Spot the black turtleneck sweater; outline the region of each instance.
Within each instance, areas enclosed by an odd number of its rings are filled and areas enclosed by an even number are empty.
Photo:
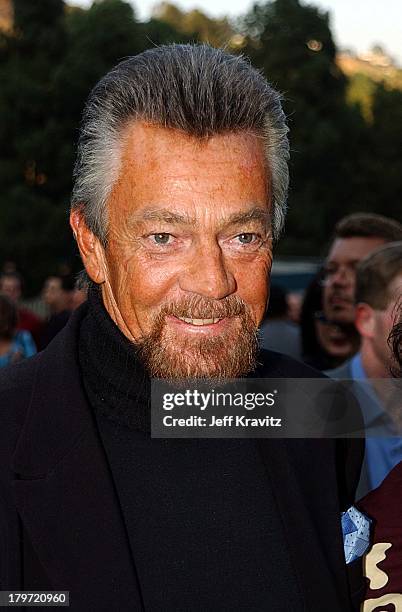
[[[152,611],[183,612],[227,609],[227,599],[238,602],[236,609],[274,612],[285,609],[294,612],[302,611],[301,600],[288,552],[286,540],[268,477],[255,440],[241,439],[153,439],[149,435],[150,415],[149,405],[150,381],[137,357],[135,346],[122,334],[106,312],[99,292],[94,288],[90,291],[88,312],[81,325],[79,359],[88,400],[93,410],[109,464],[123,516],[145,608]]]
[[[79,347],[79,359],[85,389],[91,405],[94,409],[97,416],[102,415],[131,429],[146,432],[150,431],[150,380],[138,358],[135,345],[129,341],[115,324],[104,307],[101,294],[97,287],[92,287],[88,295],[88,312],[81,325]]]

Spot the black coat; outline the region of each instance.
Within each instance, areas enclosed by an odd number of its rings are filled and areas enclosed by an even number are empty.
[[[188,529],[200,546],[209,545],[210,556],[201,570],[192,571],[190,549],[182,574],[168,560],[163,542],[153,537],[155,563],[164,571],[164,592],[152,571],[144,572],[131,552],[122,514],[103,447],[80,381],[77,344],[79,324],[86,309],[84,304],[45,351],[27,361],[2,371],[0,381],[0,589],[31,589],[70,590],[71,610],[83,612],[143,610],[177,612],[201,611],[206,612],[267,610],[249,590],[242,583],[242,559],[232,553],[225,530],[214,529],[212,542],[210,538],[208,510],[219,516],[220,485],[210,492],[211,509],[193,499]],[[359,440],[288,440],[251,440],[272,489],[285,532],[291,563],[296,573],[301,609],[307,612],[346,612],[356,606],[363,588],[360,560],[345,566],[339,513],[352,503],[359,474],[363,450]],[[267,377],[314,377],[315,372],[294,360],[265,352],[263,374]],[[177,522],[178,533],[183,533],[183,515],[175,517],[175,502],[173,498],[170,528]],[[210,464],[211,482],[219,483],[219,464]],[[222,563],[229,584],[213,579]],[[181,554],[186,554],[186,542],[180,541]],[[238,508],[233,506],[231,519],[235,522]],[[205,444],[219,444],[220,440],[205,440]],[[284,602],[282,610],[291,611]],[[184,441],[171,439],[172,444]]]

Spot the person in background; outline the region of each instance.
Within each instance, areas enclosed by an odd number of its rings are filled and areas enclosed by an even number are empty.
[[[33,356],[36,352],[36,348],[31,335],[28,331],[24,330],[17,331],[17,325],[18,313],[16,305],[7,296],[0,294],[0,368],[17,362],[25,358]]]
[[[349,355],[354,353],[358,348],[354,334],[352,337],[345,332],[342,327],[327,320],[322,309],[322,271],[319,271],[308,286],[302,303],[300,323],[302,350],[302,358],[305,363],[319,370],[325,370],[336,367],[342,363]]]
[[[402,293],[402,242],[396,242],[376,250],[361,262],[357,268],[356,289],[356,317],[355,324],[361,338],[360,350],[354,357],[338,368],[327,372],[330,376],[340,379],[351,379],[355,381],[372,381],[368,384],[356,388],[356,394],[361,406],[366,428],[370,428],[377,436],[371,436],[369,430],[366,442],[366,450],[358,492],[361,496],[379,485],[388,473],[402,458],[402,439],[397,437],[385,437],[393,434],[393,425],[385,410],[386,399],[383,395],[388,386],[382,383],[382,379],[389,379],[392,374],[392,352],[387,341],[393,325],[395,308]]]
[[[44,326],[39,345],[42,351],[56,335],[65,325],[69,319],[72,309],[72,299],[74,288],[74,279],[70,276],[55,276],[49,276],[45,282],[42,294],[43,300],[49,309],[50,315]]]
[[[402,240],[402,225],[395,220],[380,215],[369,213],[354,213],[340,220],[335,227],[334,237],[323,271],[323,310],[327,320],[334,322],[355,333],[355,302],[354,298],[356,274],[356,268],[359,262],[377,248],[387,243]]]
[[[363,512],[372,520],[371,547],[363,559],[364,574],[367,579],[367,588],[361,608],[361,612],[369,612],[388,609],[398,611],[402,609],[402,518],[401,514],[402,500],[402,461],[400,461],[387,476],[379,487],[373,490],[356,504],[359,510]],[[398,319],[391,332],[389,339],[389,344],[393,354],[393,374],[401,380],[402,376],[402,292],[399,298]]]
[[[17,324],[16,329],[19,331],[28,331],[32,336],[37,346],[40,340],[43,325],[43,321],[35,314],[30,310],[21,305],[22,289],[23,284],[22,277],[16,272],[4,272],[0,277],[0,292],[7,296],[17,307]]]
[[[266,316],[260,328],[260,339],[261,347],[268,350],[272,350],[289,355],[297,359],[301,359],[301,342],[299,328],[288,320],[288,311],[287,294],[281,286],[273,284],[270,290],[269,304]]]

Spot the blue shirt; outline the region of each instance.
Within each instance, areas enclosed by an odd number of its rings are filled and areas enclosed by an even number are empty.
[[[365,460],[369,479],[370,489],[378,487],[392,468],[402,460],[402,438],[398,437],[370,437],[366,437],[366,449]],[[357,392],[358,398],[361,406],[365,425],[368,428],[375,426],[375,422],[384,418],[385,412],[373,388],[368,384],[364,384],[364,398],[358,390]],[[367,376],[362,364],[360,352],[351,359],[351,375],[353,380],[360,380],[368,382]]]
[[[33,356],[36,352],[36,347],[33,339],[29,331],[21,330],[15,334],[10,348],[8,352],[0,356],[0,367],[4,367],[25,358]]]

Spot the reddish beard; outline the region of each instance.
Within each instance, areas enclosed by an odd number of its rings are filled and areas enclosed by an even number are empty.
[[[164,306],[156,317],[150,333],[142,339],[138,346],[140,356],[151,377],[172,380],[186,378],[211,378],[219,380],[241,377],[255,368],[258,345],[257,327],[245,302],[237,296],[230,296],[219,301],[209,300],[201,296],[193,296],[177,303],[171,303]],[[220,335],[196,337],[185,337],[183,333],[180,337],[168,330],[166,319],[169,315],[177,317],[212,319],[230,319],[230,323]]]

